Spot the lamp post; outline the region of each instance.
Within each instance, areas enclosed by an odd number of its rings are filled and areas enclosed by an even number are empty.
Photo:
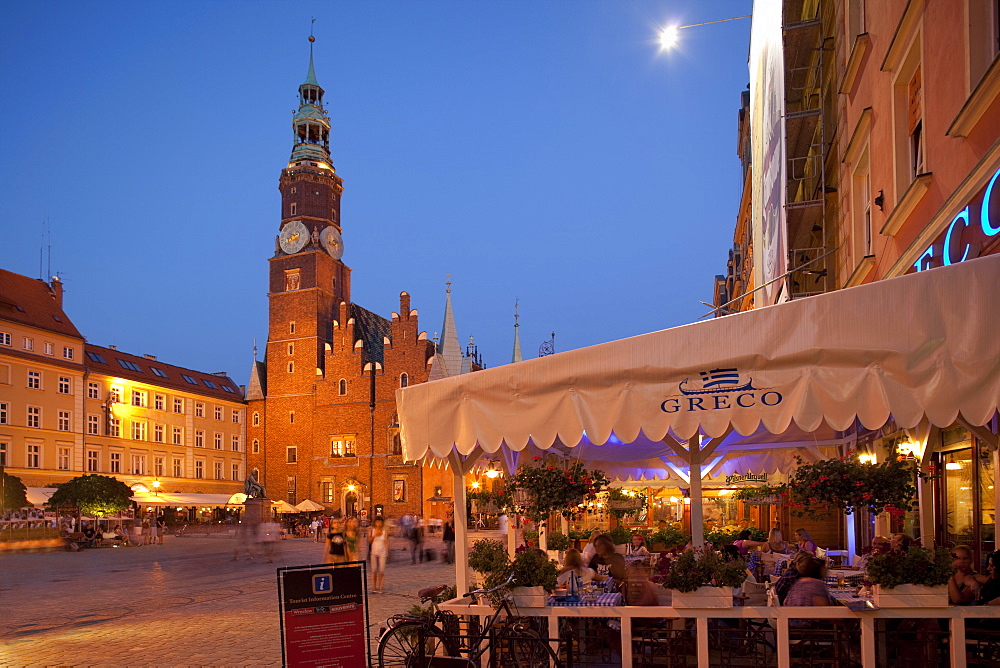
[[[154,495],[158,497],[158,491],[161,484],[158,478],[154,478],[154,480],[152,484],[154,491]]]

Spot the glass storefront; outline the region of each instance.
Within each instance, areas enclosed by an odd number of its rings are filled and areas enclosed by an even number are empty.
[[[943,431],[940,451],[936,457],[938,469],[941,474],[937,482],[938,514],[938,543],[947,546],[962,544],[971,546],[975,554],[975,561],[978,565],[985,556],[995,549],[995,508],[994,495],[995,475],[992,452],[973,437],[963,428],[957,427]]]

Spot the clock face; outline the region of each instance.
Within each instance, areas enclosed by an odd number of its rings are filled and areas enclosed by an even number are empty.
[[[288,222],[280,232],[279,239],[280,247],[286,254],[294,254],[298,252],[306,245],[309,240],[309,232],[305,225],[299,220]]]
[[[344,247],[340,232],[334,226],[327,226],[320,235],[321,243],[330,256],[337,260],[341,259]]]

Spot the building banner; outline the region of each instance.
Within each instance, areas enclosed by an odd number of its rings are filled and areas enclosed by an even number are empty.
[[[354,668],[370,665],[365,562],[350,562],[342,564],[330,564],[279,568],[277,572],[283,665],[293,667],[336,668]]]
[[[754,301],[755,307],[768,306],[788,299],[783,276],[787,271],[788,246],[785,208],[786,188],[786,158],[784,130],[784,67],[782,29],[782,3],[778,0],[755,0],[753,10],[749,64],[751,104],[752,214],[754,285],[760,291]]]

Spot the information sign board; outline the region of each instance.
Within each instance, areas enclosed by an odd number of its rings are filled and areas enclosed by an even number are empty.
[[[330,668],[356,668],[369,665],[369,649],[365,562],[350,562],[341,564],[330,564],[277,568],[283,665],[295,667]]]

